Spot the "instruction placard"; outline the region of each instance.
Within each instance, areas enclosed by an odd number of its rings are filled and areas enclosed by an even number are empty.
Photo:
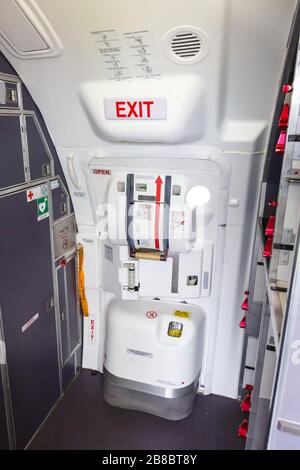
[[[31,202],[40,198],[46,197],[48,193],[48,188],[46,184],[43,185],[34,187],[26,191],[26,194],[27,202]]]
[[[103,75],[106,79],[119,81],[137,78],[148,79],[152,79],[161,77],[160,66],[157,60],[156,47],[152,36],[149,30],[142,30],[125,32],[121,32],[114,29],[108,29],[104,30],[97,30],[90,32],[101,59]]]

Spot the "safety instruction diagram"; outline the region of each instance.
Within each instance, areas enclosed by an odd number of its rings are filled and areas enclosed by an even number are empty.
[[[101,59],[102,65],[105,78],[109,80],[115,80],[120,81],[134,79],[152,79],[161,77],[158,64],[153,54],[154,48],[154,42],[152,36],[148,30],[121,33],[114,29],[107,29],[90,32]]]

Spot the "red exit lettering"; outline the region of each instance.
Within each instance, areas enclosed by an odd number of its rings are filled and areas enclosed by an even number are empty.
[[[153,97],[149,96],[132,97],[130,96],[126,97],[118,96],[120,97],[103,98],[104,110],[104,116],[106,120],[112,120],[125,121],[129,120],[133,121],[144,120],[167,120],[167,97],[161,96],[157,96]]]
[[[155,101],[136,101],[132,102],[128,101],[116,101],[116,114],[117,118],[151,118],[151,108]]]

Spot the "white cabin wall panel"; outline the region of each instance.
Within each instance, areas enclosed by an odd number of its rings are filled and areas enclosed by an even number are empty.
[[[247,154],[226,152],[226,156],[231,164],[232,172],[230,186],[228,217],[227,223],[230,225],[248,226],[248,227],[252,226],[252,222],[255,215],[256,208],[258,203],[259,193],[259,184],[262,175],[264,159],[264,152],[256,154]],[[236,200],[238,204],[234,205],[230,204],[230,200]]]
[[[270,117],[274,104],[282,69],[286,45],[288,38],[292,15],[296,2],[276,1],[272,0],[244,2],[237,0],[231,0],[228,4],[228,21],[224,40],[226,55],[224,59],[224,74],[220,82],[223,91],[223,111],[220,107],[220,125],[223,129],[225,141],[235,140],[234,135],[239,139],[242,133],[246,139],[251,137],[253,144],[252,151],[264,149]]]
[[[261,138],[273,108],[274,94],[280,74],[284,51],[293,12],[294,0],[274,0],[243,2],[224,0],[216,0],[213,9],[209,0],[202,1],[190,0],[188,7],[170,0],[162,2],[155,0],[149,5],[135,0],[131,0],[131,8],[125,8],[119,0],[109,2],[70,0],[38,0],[38,4],[60,37],[64,48],[61,56],[56,58],[44,58],[42,64],[37,60],[22,61],[9,55],[9,59],[19,72],[40,107],[56,145],[73,146],[101,146],[98,124],[92,127],[79,99],[80,89],[87,83],[94,82],[108,86],[103,63],[90,31],[112,28],[124,37],[124,32],[147,30],[151,41],[152,59],[162,78],[158,77],[146,81],[151,88],[156,84],[159,91],[160,83],[167,78],[182,77],[182,87],[178,86],[183,92],[185,80],[196,79],[201,81],[204,100],[196,106],[198,87],[187,91],[186,97],[189,101],[185,107],[195,105],[193,114],[201,116],[198,123],[198,142],[211,143],[223,149],[250,151],[261,150],[265,147],[265,137]],[[191,25],[201,28],[208,34],[211,46],[209,54],[204,60],[193,65],[182,66],[168,60],[162,50],[162,38],[169,29],[183,25]],[[172,136],[177,142],[180,134],[182,143],[189,138],[188,125],[192,120],[181,119],[176,111],[176,135]],[[155,140],[155,132],[150,121],[146,123],[136,122],[132,124],[149,125],[147,140]],[[111,80],[111,94],[115,96],[115,86],[122,87],[122,82]],[[94,107],[100,109],[103,105],[100,96],[96,95]],[[158,128],[157,140],[170,141],[170,137],[162,136]],[[120,125],[120,138],[124,137],[125,129]],[[174,96],[175,87],[170,85],[170,97]],[[131,80],[124,80],[125,91]],[[172,98],[170,107],[176,106],[176,101]],[[147,95],[148,85],[142,95]]]
[[[248,283],[250,268],[250,259],[255,231],[255,226],[252,222],[255,218],[259,201],[259,192],[258,181],[260,181],[263,161],[262,155],[239,155],[227,155],[232,164],[232,175],[229,200],[233,197],[241,200],[242,209],[238,211],[236,207],[229,207],[228,219],[229,223],[226,229],[226,240],[222,288],[220,301],[218,327],[214,368],[213,393],[222,394],[235,398],[237,393],[243,336],[243,331],[238,327],[242,316],[241,304],[244,297],[244,291],[248,289]]]
[[[248,247],[249,240],[245,239],[243,227],[233,226],[228,226],[226,230],[226,242],[224,264],[222,278],[222,285],[219,308],[218,327],[214,367],[214,371],[212,393],[229,396],[236,399],[238,384],[241,356],[241,352],[243,337],[243,331],[239,328],[239,324],[241,317],[241,301],[243,293],[248,277],[248,273],[245,269],[245,248]],[[233,289],[235,293],[233,296]]]

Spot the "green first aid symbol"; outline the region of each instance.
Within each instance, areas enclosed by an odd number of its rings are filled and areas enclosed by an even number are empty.
[[[43,219],[48,217],[49,216],[48,201],[48,197],[45,197],[37,199],[38,217],[38,221],[43,220]]]

